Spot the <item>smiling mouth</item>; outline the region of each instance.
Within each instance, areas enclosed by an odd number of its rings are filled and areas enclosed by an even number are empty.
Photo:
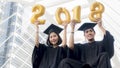
[[[54,42],[56,42],[56,40],[51,41]]]
[[[92,37],[92,35],[88,35],[88,37]]]

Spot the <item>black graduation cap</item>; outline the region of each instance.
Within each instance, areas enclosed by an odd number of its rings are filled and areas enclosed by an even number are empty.
[[[78,30],[85,31],[87,29],[92,28],[93,29],[96,24],[97,23],[91,23],[87,22],[83,24]]]
[[[63,29],[57,26],[57,25],[52,24],[43,32],[46,34],[48,34],[52,32],[55,32],[59,34]]]

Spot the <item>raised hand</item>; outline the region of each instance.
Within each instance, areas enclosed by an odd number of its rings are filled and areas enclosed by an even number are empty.
[[[102,21],[99,17],[98,20],[97,18],[95,22],[97,23],[99,27],[102,27]]]
[[[62,27],[63,25],[65,29],[69,23],[65,21],[62,23]]]
[[[71,24],[70,24],[72,29],[74,29],[77,22],[76,20],[71,20]]]
[[[106,31],[102,25],[102,21],[99,17],[98,20],[97,18],[95,22],[98,24],[99,27],[102,31],[104,35],[106,35]]]

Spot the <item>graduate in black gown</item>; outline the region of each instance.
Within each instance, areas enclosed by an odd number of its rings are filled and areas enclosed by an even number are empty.
[[[60,36],[59,35],[59,34],[62,30],[63,29],[53,24],[50,25],[44,32],[44,33],[48,34],[47,44],[45,44],[39,43],[38,39],[39,40],[38,36],[39,38],[38,32],[39,34],[38,30],[39,28],[38,23],[40,22],[36,21],[36,23],[35,21],[37,29],[36,38],[36,43],[33,51],[32,58],[32,64],[33,68],[58,68],[58,66],[60,62],[63,58],[66,58],[66,53],[67,49],[66,42],[66,32],[67,24],[62,25],[64,26],[64,30],[63,39],[62,41]],[[58,46],[61,44],[62,42],[62,46]]]
[[[108,32],[110,31],[108,31],[103,28],[101,19],[97,19],[96,22],[96,23],[85,23],[77,30],[82,30],[84,33],[85,38],[87,39],[88,43],[83,44],[77,43],[79,44],[74,44],[74,33],[73,35],[74,31],[75,23],[73,23],[72,28],[71,36],[70,39],[71,41],[69,45],[73,48],[73,51],[69,50],[71,51],[69,51],[70,53],[69,57],[70,56],[69,60],[68,58],[63,60],[60,65],[60,68],[112,68],[111,65],[110,60],[111,58],[114,54],[114,40],[113,36]],[[102,31],[104,35],[104,37],[102,41],[95,41],[94,36],[95,36],[95,32],[93,28],[96,25],[97,22],[98,26]]]

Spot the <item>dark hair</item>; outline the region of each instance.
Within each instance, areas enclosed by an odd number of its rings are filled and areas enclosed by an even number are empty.
[[[57,46],[58,44],[59,46],[62,42],[62,40],[60,36],[57,32],[52,31],[52,32],[49,33],[48,37],[46,42],[48,46],[52,47],[53,44],[50,42],[49,37],[50,39],[50,34],[53,32],[57,34],[58,38]]]

